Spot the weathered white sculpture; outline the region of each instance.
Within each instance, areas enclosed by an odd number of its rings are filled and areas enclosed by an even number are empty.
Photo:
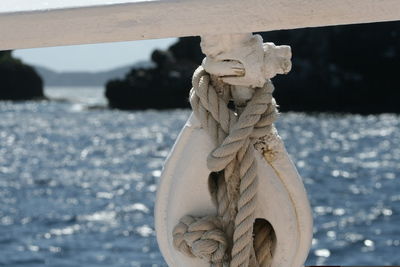
[[[192,114],[182,131],[165,165],[159,186],[155,211],[157,236],[160,248],[169,266],[210,266],[206,261],[221,255],[216,255],[221,247],[226,248],[225,240],[222,245],[211,238],[207,239],[212,234],[188,229],[184,224],[195,220],[184,216],[189,215],[196,217],[221,215],[215,204],[215,194],[209,180],[210,170],[215,168],[210,157],[215,148],[215,143],[196,117]],[[261,219],[264,223],[269,222],[273,229],[273,233],[269,232],[266,236],[269,240],[263,242],[268,243],[265,260],[254,264],[250,255],[249,266],[298,267],[303,265],[310,247],[312,236],[312,217],[304,186],[281,141],[273,125],[264,135],[258,137],[254,144],[256,150],[255,157],[257,164],[258,181],[254,219]],[[204,71],[218,77],[213,82],[233,85],[230,90],[238,112],[245,108],[259,87],[273,85],[267,80],[279,73],[287,73],[290,69],[290,48],[286,46],[279,47],[269,43],[263,45],[260,37],[247,34],[236,35],[210,36],[202,37],[202,48],[207,57],[203,62]],[[213,266],[226,266],[226,261],[216,261]],[[228,186],[227,194],[235,194],[235,190]],[[257,242],[257,233],[255,229],[255,242]],[[178,242],[188,241],[189,245]],[[253,249],[257,251],[257,244],[255,244]],[[217,92],[223,97],[224,92]],[[230,266],[235,266],[232,259]],[[193,255],[201,258],[188,257]],[[178,224],[183,217],[183,223]],[[177,248],[183,250],[182,254]]]

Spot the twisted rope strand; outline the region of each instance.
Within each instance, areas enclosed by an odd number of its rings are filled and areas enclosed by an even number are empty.
[[[209,155],[207,159],[207,164],[210,171],[219,172],[224,170],[224,179],[218,179],[216,191],[214,197],[217,207],[218,217],[211,217],[197,218],[190,216],[185,216],[175,228],[173,232],[175,247],[190,257],[196,256],[206,260],[213,266],[228,266],[229,262],[231,267],[244,266],[265,266],[271,257],[271,248],[270,235],[264,233],[265,229],[255,227],[254,232],[263,238],[256,238],[253,243],[253,226],[255,218],[256,198],[258,179],[254,145],[255,139],[265,136],[271,129],[277,115],[276,106],[272,97],[273,87],[271,82],[267,81],[264,87],[257,88],[252,99],[248,102],[239,117],[227,107],[226,100],[219,96],[216,89],[211,83],[210,75],[200,66],[195,72],[193,78],[193,87],[190,93],[190,101],[195,115],[214,143],[216,147]],[[232,248],[229,240],[233,240]]]

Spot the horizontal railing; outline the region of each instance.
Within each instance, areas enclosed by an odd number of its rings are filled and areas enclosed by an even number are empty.
[[[58,7],[51,1],[31,0],[29,6],[24,9],[23,3],[19,8],[14,8],[13,3],[24,1],[6,0],[1,0],[0,9],[0,50],[10,49],[82,44],[121,41],[214,34],[264,31],[345,24],[400,20],[400,0],[160,0],[140,1],[128,0],[122,3],[105,4],[111,2],[104,0],[92,1],[86,0],[88,4],[84,6],[85,1],[66,0],[58,1]]]

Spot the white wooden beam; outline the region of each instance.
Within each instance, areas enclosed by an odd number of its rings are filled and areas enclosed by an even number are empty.
[[[227,33],[251,32],[345,24],[400,20],[400,0],[146,0],[95,0],[64,0],[54,1],[34,0],[26,1],[30,5],[24,7],[24,0],[1,0],[0,7],[0,50],[11,49],[80,44],[121,41]]]

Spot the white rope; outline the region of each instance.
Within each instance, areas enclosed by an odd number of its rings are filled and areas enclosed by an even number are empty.
[[[227,107],[227,100],[226,85],[217,82],[200,66],[195,72],[193,78],[193,87],[190,94],[190,100],[194,113],[217,147],[211,152],[207,160],[208,169],[213,172],[223,172],[225,178],[218,180],[215,198],[218,213],[217,217],[194,218],[186,215],[174,229],[173,234],[175,247],[187,255],[194,256],[207,260],[213,266],[266,266],[272,256],[270,235],[261,228],[254,229],[260,233],[260,237],[253,241],[253,226],[255,218],[257,184],[258,180],[254,144],[255,140],[268,134],[277,115],[275,102],[272,97],[273,86],[270,80],[266,81],[263,87],[257,89],[239,116]]]
[[[190,216],[185,216],[180,220],[179,224],[175,227],[173,235],[174,246],[189,257],[198,257],[214,264],[212,266],[222,266],[222,265],[227,247],[227,242],[225,234],[222,229],[222,224],[219,218],[209,216],[202,218],[197,218]]]

